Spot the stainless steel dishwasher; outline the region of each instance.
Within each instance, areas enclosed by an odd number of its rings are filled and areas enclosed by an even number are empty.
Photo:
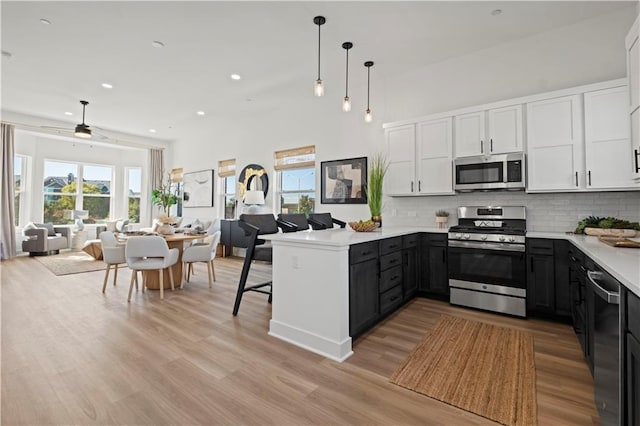
[[[620,283],[605,272],[593,271],[588,271],[589,288],[594,294],[592,301],[593,306],[589,306],[594,316],[593,344],[595,401],[600,415],[601,425],[606,426],[618,426],[620,421],[620,369],[619,365],[620,343],[619,290]]]

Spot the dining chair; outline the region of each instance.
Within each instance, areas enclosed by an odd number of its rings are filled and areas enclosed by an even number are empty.
[[[185,279],[188,283],[191,277],[193,262],[203,262],[207,263],[208,276],[209,282],[209,287],[212,287],[212,281],[216,280],[215,276],[214,261],[216,254],[216,250],[220,240],[221,232],[216,230],[212,235],[205,237],[203,243],[190,246],[184,249],[182,256],[182,263],[184,274],[184,276],[181,280],[181,288],[183,288]]]
[[[334,224],[338,225],[341,228],[345,228],[346,222],[333,218],[330,213],[311,213],[308,218],[308,222],[311,226],[313,230],[319,230],[330,229],[334,227]]]
[[[113,232],[109,231],[102,231],[99,236],[100,239],[104,263],[106,263],[106,268],[102,291],[104,294],[105,292],[111,266],[115,266],[113,284],[115,286],[117,281],[118,265],[126,263],[125,250],[125,245],[119,244]]]
[[[295,226],[280,226],[284,233],[293,232],[305,230],[309,230],[309,223],[307,217],[304,213],[292,213],[286,214],[280,213],[278,216],[278,220],[280,225],[285,224],[290,224]]]
[[[164,299],[164,284],[163,279],[164,273],[164,269],[169,269],[169,274],[172,292],[174,289],[174,283],[172,266],[177,263],[179,255],[179,250],[175,248],[169,249],[167,243],[163,237],[159,236],[133,236],[128,239],[126,244],[125,255],[128,267],[131,269],[132,273],[128,297],[128,301],[130,301],[134,282],[137,290],[138,286],[138,271],[145,271],[158,270],[159,276],[159,282],[160,298]],[[144,282],[143,287],[144,292]]]

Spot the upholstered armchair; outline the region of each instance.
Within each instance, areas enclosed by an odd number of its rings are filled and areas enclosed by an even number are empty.
[[[45,224],[32,224],[24,229],[23,234],[26,238],[22,243],[22,248],[23,252],[29,252],[29,256],[44,256],[54,254],[59,254],[60,249],[66,249],[71,247],[71,229],[66,226],[54,226],[50,223]]]

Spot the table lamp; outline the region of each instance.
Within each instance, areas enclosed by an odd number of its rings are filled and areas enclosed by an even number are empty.
[[[260,208],[256,206],[265,205],[264,191],[256,189],[254,190],[248,190],[245,192],[245,196],[243,201],[246,206],[249,206],[246,213],[253,214],[257,214]]]

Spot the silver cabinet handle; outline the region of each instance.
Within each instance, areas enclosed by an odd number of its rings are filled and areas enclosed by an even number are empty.
[[[579,186],[578,179],[578,173],[576,170],[575,175],[575,184],[577,188]]]
[[[485,152],[484,151],[483,146],[483,140],[480,141],[481,147],[481,153]]]
[[[605,289],[599,285],[595,280],[603,278],[603,273],[594,271],[587,271],[587,275],[588,279],[591,284],[593,289],[596,294],[610,304],[619,304],[619,292],[613,292]]]
[[[414,192],[414,183],[415,182],[411,181],[411,192]]]
[[[589,169],[588,174],[588,185],[590,186],[592,185],[591,180],[591,172]]]

